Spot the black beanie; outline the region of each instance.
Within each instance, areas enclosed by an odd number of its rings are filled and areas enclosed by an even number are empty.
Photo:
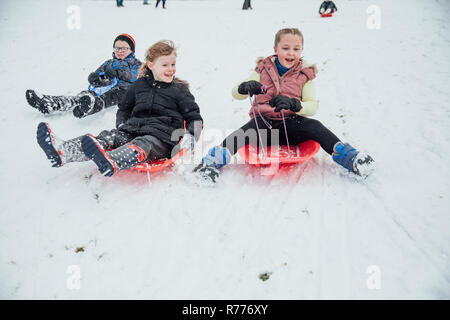
[[[135,42],[133,38],[128,34],[121,34],[117,36],[114,41],[113,46],[115,45],[116,41],[120,40],[123,41],[127,42],[129,44],[131,51],[135,52]]]

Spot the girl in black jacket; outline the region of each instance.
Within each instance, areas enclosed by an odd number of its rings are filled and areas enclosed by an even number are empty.
[[[93,160],[102,174],[106,176],[111,176],[120,171],[134,166],[143,161],[160,159],[171,156],[172,149],[177,150],[174,146],[178,145],[180,137],[183,136],[183,145],[193,147],[194,142],[199,138],[203,122],[199,108],[188,88],[188,84],[174,77],[176,69],[176,50],[172,41],[159,41],[148,49],[146,55],[146,62],[139,71],[138,79],[128,90],[117,111],[116,129],[103,131],[96,137],[90,134],[66,141],[61,141],[56,138],[47,123],[40,123],[37,132],[37,140],[54,167],[59,167],[68,162]]]

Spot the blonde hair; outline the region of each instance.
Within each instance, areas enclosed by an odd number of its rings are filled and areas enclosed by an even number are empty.
[[[303,35],[299,29],[297,28],[285,28],[278,31],[275,36],[274,46],[276,47],[277,45],[280,41],[282,36],[286,34],[290,34],[300,36],[302,41],[302,48],[303,46],[304,40]]]
[[[176,56],[176,49],[173,41],[169,40],[160,40],[148,48],[146,52],[145,59],[146,61],[141,66],[138,73],[138,78],[146,76],[150,71],[147,65],[147,62],[154,62],[158,57],[170,55],[175,52]]]

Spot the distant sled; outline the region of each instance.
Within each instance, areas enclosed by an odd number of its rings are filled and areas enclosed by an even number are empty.
[[[275,164],[282,166],[287,165],[301,164],[310,159],[317,153],[320,148],[320,144],[318,142],[311,140],[292,146],[282,145],[278,146],[276,145],[267,147],[264,152],[255,146],[249,144],[239,149],[238,153],[243,160],[248,164],[260,167],[263,166],[269,166]]]
[[[333,16],[333,12],[329,13],[322,13],[319,15],[323,18],[324,17],[332,17]]]

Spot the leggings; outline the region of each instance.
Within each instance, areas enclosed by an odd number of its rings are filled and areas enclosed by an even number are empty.
[[[308,140],[313,140],[319,143],[322,148],[330,155],[333,153],[333,148],[336,143],[340,141],[333,133],[317,120],[295,115],[285,120],[289,143],[295,145]],[[255,120],[251,119],[250,121],[224,139],[222,146],[227,148],[233,156],[239,149],[247,144],[260,140],[256,128]],[[279,144],[283,145],[287,144],[284,128],[283,121],[266,119],[273,129],[269,129],[260,117],[256,117],[261,134],[261,138],[263,141],[262,145],[274,145]],[[271,132],[276,129],[278,132]]]

